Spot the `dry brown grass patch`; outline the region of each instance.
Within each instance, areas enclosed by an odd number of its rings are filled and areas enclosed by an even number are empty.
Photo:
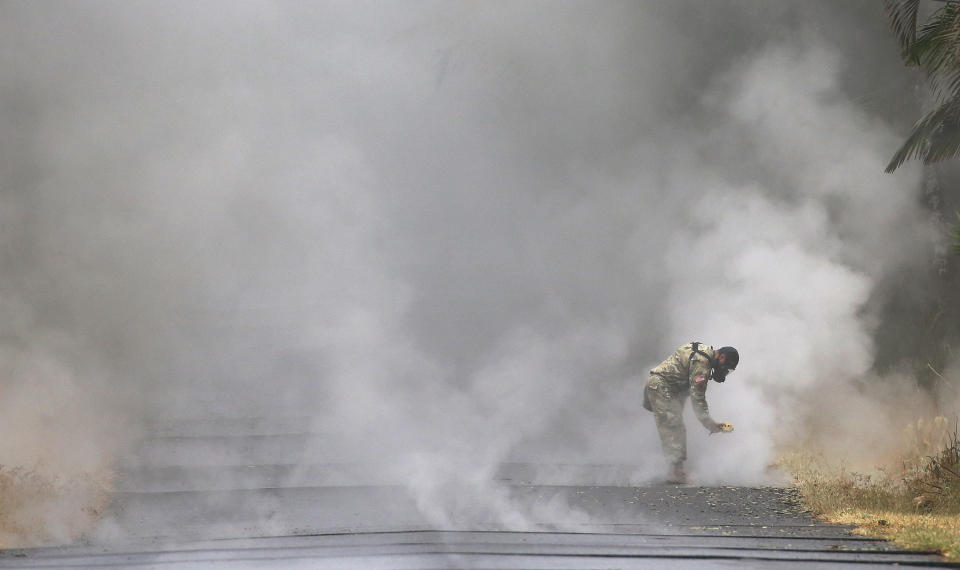
[[[43,468],[11,468],[0,466],[0,547],[5,548],[67,543],[74,540],[91,528],[96,521],[100,519],[109,501],[109,492],[112,482],[112,474],[106,471],[97,474],[83,473],[68,475],[47,473]]]
[[[949,557],[960,557],[960,515],[944,515],[909,513],[886,511],[869,512],[849,511],[838,511],[825,517],[831,522],[858,526],[854,532],[864,535],[885,538],[906,549],[940,552]]]
[[[956,429],[941,416],[930,420],[920,420],[906,427],[904,434],[905,447],[898,465],[885,465],[866,470],[851,470],[843,461],[828,457],[810,446],[786,451],[774,466],[790,472],[806,506],[812,512],[830,522],[857,526],[860,534],[890,539],[903,548],[937,551],[951,557],[960,557],[960,442]]]

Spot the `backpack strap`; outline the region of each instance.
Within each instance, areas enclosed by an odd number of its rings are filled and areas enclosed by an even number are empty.
[[[713,366],[713,358],[709,355],[699,349],[700,343],[695,341],[691,343],[692,345],[692,351],[689,358],[688,363],[688,374],[691,364],[692,364],[692,360],[695,354],[699,354],[705,357],[709,363]]]

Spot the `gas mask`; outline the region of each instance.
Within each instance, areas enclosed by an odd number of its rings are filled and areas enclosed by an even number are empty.
[[[717,364],[713,369],[712,377],[716,382],[721,383],[725,381],[727,374],[736,368],[729,368],[724,364]]]

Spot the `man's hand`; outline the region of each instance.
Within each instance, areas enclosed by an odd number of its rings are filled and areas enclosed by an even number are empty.
[[[732,432],[734,428],[733,428],[732,424],[723,422],[716,422],[713,427],[710,431],[711,434],[725,432]]]

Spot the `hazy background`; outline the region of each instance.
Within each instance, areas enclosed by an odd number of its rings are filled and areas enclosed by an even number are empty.
[[[953,269],[940,236],[943,202],[912,164],[889,176],[882,170],[919,112],[923,97],[916,75],[903,67],[879,2],[668,1],[644,2],[1,2],[0,17],[0,465],[43,464],[55,470],[96,469],[122,456],[130,425],[143,419],[259,415],[302,416],[352,450],[350,460],[387,461],[441,521],[463,506],[448,495],[450,483],[489,490],[491,473],[502,460],[635,464],[639,481],[664,469],[652,416],[639,407],[648,370],[686,341],[737,346],[743,359],[737,372],[707,393],[716,420],[735,423],[734,435],[709,438],[690,415],[691,472],[702,482],[763,483],[776,445],[828,432],[830,445],[868,450],[891,441],[876,422],[907,420],[930,404],[903,362]],[[344,461],[316,452],[303,462]]]

